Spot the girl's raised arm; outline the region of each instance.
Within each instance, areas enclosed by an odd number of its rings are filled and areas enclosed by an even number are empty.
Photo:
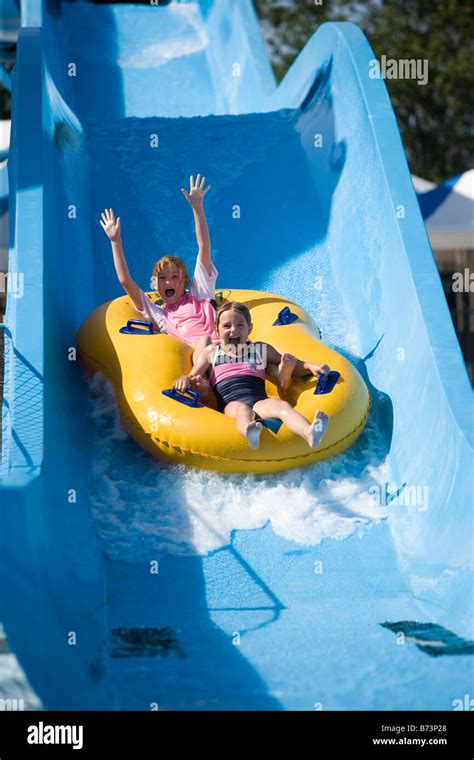
[[[183,187],[181,190],[186,199],[191,206],[193,211],[195,223],[196,237],[198,245],[198,257],[205,267],[209,275],[211,274],[211,249],[209,232],[203,204],[205,196],[211,187],[209,184],[205,189],[205,177],[198,174],[195,182],[193,174],[190,177],[190,189],[189,194]]]
[[[120,216],[116,220],[113,209],[106,209],[102,213],[100,223],[111,243],[113,255],[114,264],[117,276],[120,283],[131,299],[135,308],[139,311],[142,309],[141,290],[131,277],[125,258],[120,233]]]

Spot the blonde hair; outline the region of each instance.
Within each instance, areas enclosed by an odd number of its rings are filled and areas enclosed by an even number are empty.
[[[250,329],[251,323],[251,315],[249,310],[247,306],[240,302],[231,301],[227,301],[219,306],[216,313],[215,327],[218,331],[220,319],[222,314],[228,310],[232,309],[243,315]]]
[[[185,287],[189,284],[190,280],[185,262],[179,257],[172,255],[167,255],[160,258],[154,265],[151,278],[151,286],[156,290],[158,290],[158,273],[163,270],[166,265],[175,265],[185,279]]]

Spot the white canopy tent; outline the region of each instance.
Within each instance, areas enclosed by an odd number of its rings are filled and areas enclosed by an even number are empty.
[[[474,250],[474,170],[470,170],[445,182],[434,188],[421,190],[426,181],[413,177],[414,186],[417,191],[420,206],[433,250],[437,252],[459,250]]]
[[[471,288],[471,273],[474,269],[474,170],[470,170],[458,176],[446,181],[438,186],[428,187],[426,181],[413,176],[413,182],[430,241],[441,275],[450,286],[447,293],[455,303],[455,312],[453,316],[458,334],[472,378],[474,378],[473,347],[474,319],[474,293]],[[460,284],[455,289],[454,282],[455,277]]]
[[[412,175],[412,180],[416,193],[419,194],[423,193],[436,187],[436,184],[432,182],[420,177],[416,175]]]

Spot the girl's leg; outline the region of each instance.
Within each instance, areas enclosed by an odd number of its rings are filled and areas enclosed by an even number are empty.
[[[247,438],[251,448],[256,449],[259,447],[259,440],[263,425],[255,420],[255,413],[251,407],[242,402],[236,401],[232,401],[224,408],[224,414],[234,419],[236,423],[236,427],[240,434]]]
[[[327,428],[329,422],[329,418],[323,411],[317,411],[314,416],[312,423],[310,423],[300,414],[294,410],[288,402],[280,399],[268,398],[255,403],[253,408],[260,417],[274,417],[281,420],[291,431],[305,439],[310,447],[314,448],[318,446]]]
[[[266,371],[267,375],[283,390],[286,390],[290,387],[292,379],[292,374],[298,360],[293,355],[286,353],[282,353],[279,365],[273,364],[267,364]]]

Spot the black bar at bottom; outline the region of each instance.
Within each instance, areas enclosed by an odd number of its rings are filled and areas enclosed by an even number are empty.
[[[448,758],[474,760],[473,711],[433,712],[323,712],[205,711],[195,712],[167,711],[145,712],[71,712],[38,711],[34,712],[0,712],[0,760],[14,760],[25,757],[97,757],[104,748],[108,756],[124,757],[133,752],[133,760],[152,754],[174,751],[181,753],[187,748],[220,755],[226,751],[226,735],[229,750],[255,754],[254,740],[258,738],[261,751],[268,755],[269,750],[282,751],[282,741],[293,757],[310,752],[312,757],[336,757],[345,752],[373,757],[391,757]]]

